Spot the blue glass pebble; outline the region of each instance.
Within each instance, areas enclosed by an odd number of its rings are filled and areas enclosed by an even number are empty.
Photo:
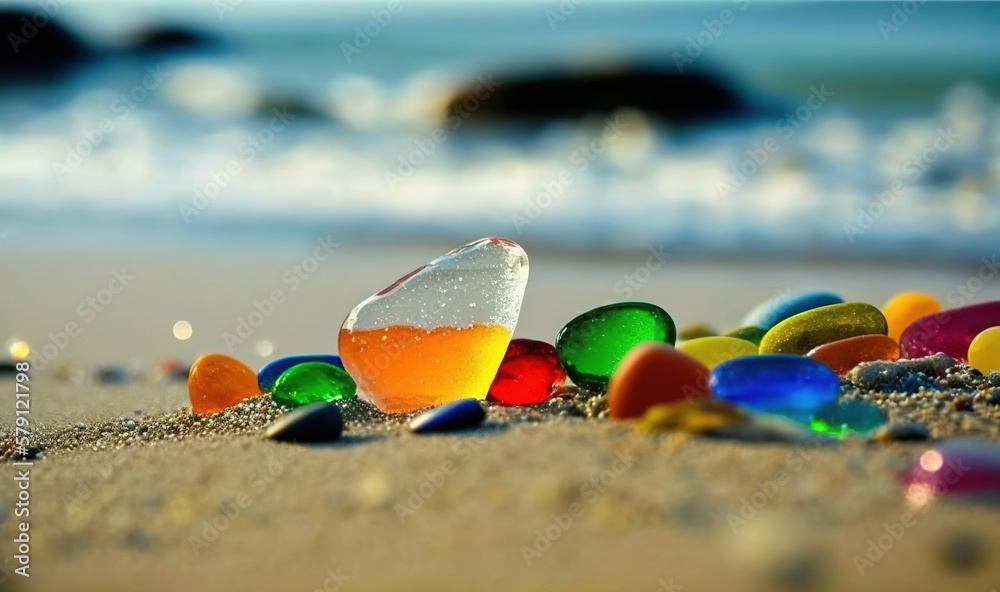
[[[297,355],[287,356],[271,361],[259,370],[258,375],[258,382],[259,388],[263,391],[271,391],[276,380],[288,369],[305,362],[324,362],[338,367],[343,369],[344,367],[339,356],[330,354],[303,354]]]
[[[737,358],[721,363],[712,370],[710,377],[710,389],[718,397],[731,403],[763,412],[780,414],[807,423],[817,409],[830,402],[837,401],[839,394],[839,382],[837,376],[824,364],[806,357],[786,354],[767,354]]]
[[[754,326],[769,330],[782,321],[795,315],[819,307],[842,303],[845,301],[839,296],[831,292],[819,291],[813,291],[789,296],[785,295],[780,295],[763,302],[753,309],[745,318],[742,324],[744,326]]]
[[[456,401],[431,409],[419,415],[410,422],[409,426],[412,431],[417,433],[442,432],[474,428],[481,424],[486,417],[486,413],[478,399],[461,399]]]

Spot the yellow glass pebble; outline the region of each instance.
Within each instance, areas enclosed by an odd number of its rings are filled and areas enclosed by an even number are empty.
[[[968,363],[975,368],[985,374],[991,372],[1000,370],[1000,327],[993,327],[983,331],[976,336],[970,344],[968,352]]]
[[[898,343],[904,330],[912,323],[918,319],[941,310],[941,304],[937,299],[928,294],[917,292],[904,292],[894,296],[887,301],[882,310],[888,325],[888,336]]]
[[[758,351],[757,345],[742,339],[725,336],[711,336],[689,340],[678,345],[676,349],[694,358],[710,369],[721,363],[734,358],[752,355],[756,355]]]

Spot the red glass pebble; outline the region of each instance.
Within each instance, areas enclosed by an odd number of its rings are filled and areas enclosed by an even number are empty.
[[[566,373],[559,362],[555,347],[545,342],[528,339],[512,339],[509,344],[502,362],[489,389],[489,396],[491,400],[507,405],[525,405],[541,403],[549,399],[566,379]]]
[[[818,346],[809,352],[807,356],[825,364],[838,375],[847,373],[860,363],[879,360],[884,361],[897,361],[900,356],[900,347],[891,337],[874,334],[857,336],[836,341]]]
[[[992,301],[943,311],[929,315],[915,321],[904,330],[900,342],[901,348],[907,357],[916,358],[928,356],[941,352],[960,362],[966,362],[970,343],[979,333],[993,326],[1000,326],[1000,301]]]

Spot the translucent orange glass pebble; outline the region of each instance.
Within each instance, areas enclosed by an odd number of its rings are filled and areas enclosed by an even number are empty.
[[[883,335],[873,334],[852,337],[820,345],[809,352],[807,356],[824,364],[839,375],[847,373],[860,363],[872,361],[894,361],[900,358],[900,348],[897,342],[891,338]]]
[[[238,360],[222,354],[209,354],[199,358],[190,369],[188,380],[188,389],[193,413],[200,415],[219,412],[238,404],[245,399],[258,397],[261,393],[258,386],[257,373]]]
[[[941,304],[937,299],[930,295],[918,292],[906,292],[895,295],[887,301],[882,310],[888,325],[888,336],[898,343],[904,330],[912,323],[918,319],[941,310]]]

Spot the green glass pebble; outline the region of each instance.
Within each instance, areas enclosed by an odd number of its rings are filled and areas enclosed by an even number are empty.
[[[876,307],[863,303],[841,303],[817,308],[794,315],[777,324],[766,333],[760,344],[760,353],[779,353],[804,355],[817,346],[855,336],[873,334],[886,335],[888,331],[886,319]]]
[[[826,404],[815,413],[810,422],[810,428],[814,431],[832,435],[839,438],[843,438],[848,435],[867,436],[888,422],[887,414],[877,406],[861,401],[838,401]]]
[[[298,407],[318,402],[352,399],[356,396],[357,385],[344,369],[324,362],[305,362],[294,366],[285,371],[274,383],[271,394],[275,402],[288,407]]]
[[[725,333],[725,336],[746,340],[759,346],[767,330],[754,326],[745,326]]]
[[[644,342],[659,342],[674,345],[677,335],[675,323],[666,311],[650,303],[629,302],[602,306],[582,314],[571,321],[560,330],[555,343],[560,362],[573,382],[581,388],[601,392],[606,391],[610,378],[624,357],[634,346]]]

